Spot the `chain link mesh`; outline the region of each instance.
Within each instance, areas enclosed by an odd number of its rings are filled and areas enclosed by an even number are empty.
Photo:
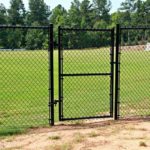
[[[63,84],[64,91],[63,95],[64,97],[63,104],[63,108],[64,112],[63,114],[65,118],[73,118],[88,117],[92,117],[106,115],[110,116],[110,108],[109,110],[110,104],[110,98],[109,94],[110,90],[110,81],[109,77],[93,76],[88,76],[90,77],[84,76],[82,77],[65,77],[64,80],[64,86]]]
[[[150,30],[148,29],[140,29],[134,28],[129,30],[125,29],[121,29],[121,66],[120,87],[120,102],[121,100],[120,109],[120,113],[121,117],[130,117],[149,116],[150,114],[150,46],[148,47],[149,42],[150,44]]]
[[[48,46],[48,30],[36,29],[16,29],[18,28],[11,29],[7,29],[3,28],[0,32],[6,32],[7,38],[6,36],[7,43],[3,45],[2,41],[5,42],[3,36],[0,36],[1,49],[0,50],[0,127],[2,132],[9,131],[9,129],[17,129],[22,128],[35,127],[41,125],[47,125],[49,117],[48,110],[48,104],[49,94],[48,90],[49,86],[49,76],[48,69],[49,67],[48,50],[42,50],[45,49],[44,44]],[[47,41],[41,41],[41,39],[34,39],[31,36],[38,35]],[[18,38],[14,37],[18,36]],[[35,41],[29,41],[33,40]]]
[[[49,117],[48,103],[49,95],[49,67],[48,42],[48,31],[39,29],[3,29],[0,30],[0,132],[5,130],[31,127],[35,127],[41,125],[47,125]],[[61,32],[61,71],[60,69],[61,83],[60,100],[62,100],[62,118],[75,118],[109,116],[112,108],[112,73],[112,36],[111,30],[107,31],[91,31],[87,30],[81,31],[69,30],[62,29]],[[121,117],[125,117],[146,116],[150,115],[150,75],[150,30],[146,28],[145,29],[141,29],[134,28],[129,30],[122,28],[121,31],[121,57],[120,96],[120,113]],[[93,74],[102,74],[100,75],[91,75]]]
[[[111,70],[111,43],[112,45],[111,36],[111,31],[90,31],[86,30],[82,31],[67,30],[63,29],[61,32],[61,46],[62,44],[61,51],[61,75],[63,79],[61,81],[61,97],[63,98],[62,107],[62,117],[66,119],[70,118],[82,118],[106,116],[110,116],[110,105],[111,93],[110,95],[111,88],[110,84],[111,80],[110,76]],[[108,75],[89,75],[87,74],[100,74],[106,74]]]

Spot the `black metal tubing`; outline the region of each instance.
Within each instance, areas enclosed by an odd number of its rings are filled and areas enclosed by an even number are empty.
[[[95,119],[108,118],[112,118],[112,116],[108,115],[104,116],[98,116],[86,117],[72,118],[64,118],[60,121],[65,121],[74,120],[78,120],[91,119]]]
[[[50,59],[49,64],[50,62],[49,67],[49,116],[50,114],[49,118],[49,122],[52,127],[54,124],[54,69],[53,54],[53,25],[52,23],[49,27],[49,51],[48,49],[49,57],[49,61]]]
[[[61,76],[75,77],[80,76],[111,76],[113,74],[111,73],[89,73],[85,74],[61,74]]]
[[[133,29],[138,30],[149,30],[150,28],[150,27],[120,27],[121,30],[135,30]]]
[[[120,26],[121,25],[117,24],[116,29],[116,65],[115,80],[115,110],[114,119],[117,120],[119,119],[119,74],[120,76],[119,67],[120,64],[119,59],[119,55],[120,49],[119,51],[120,43]]]
[[[62,69],[63,65],[61,64],[63,63],[61,57],[62,59],[62,47],[61,38],[62,34],[61,36],[61,30],[62,32],[60,25],[58,28],[58,79],[59,77],[58,82],[58,86],[59,100],[59,121],[62,121],[63,112],[62,107],[63,107],[62,104],[63,106],[62,100],[63,102],[62,96],[63,92],[62,94],[63,90],[62,92],[63,86],[63,82],[62,84],[63,80],[61,76],[63,70]]]
[[[113,105],[114,101],[113,103],[114,95],[114,27],[111,32],[111,48],[110,55],[111,63],[110,61],[111,66],[111,70],[110,83],[110,114],[113,118]]]
[[[61,26],[61,30],[70,31],[86,31],[84,32],[89,31],[110,31],[110,33],[112,29],[89,29],[75,28],[62,28]]]
[[[5,28],[10,29],[44,29],[48,30],[49,28],[49,26],[21,26],[7,25],[0,25],[1,30],[3,28],[7,29]]]

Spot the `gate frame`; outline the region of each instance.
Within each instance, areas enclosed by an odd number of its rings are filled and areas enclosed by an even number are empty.
[[[117,24],[116,27],[116,52],[115,65],[116,63],[115,68],[116,66],[115,71],[115,103],[114,105],[115,107],[114,120],[118,120],[119,118],[119,109],[120,105],[119,107],[120,103],[119,100],[120,84],[120,53],[121,55],[120,50],[120,24]]]
[[[49,31],[48,42],[49,40],[48,48],[49,46],[48,50],[49,58],[49,124],[52,126],[54,126],[54,46],[53,31],[53,24],[50,24],[48,29]]]
[[[59,121],[75,120],[86,119],[103,118],[113,118],[114,116],[114,78],[115,68],[114,70],[115,64],[114,60],[115,58],[115,54],[114,50],[115,40],[114,36],[115,28],[109,29],[87,29],[69,28],[62,28],[60,25],[58,28],[58,79],[58,86],[59,100],[57,100],[55,101],[59,103]],[[99,73],[85,74],[87,73],[79,74],[64,74],[62,75],[61,73],[63,69],[63,65],[62,60],[63,62],[62,53],[63,53],[62,48],[62,42],[61,40],[62,34],[61,32],[63,31],[95,31],[110,32],[111,41],[110,48],[111,48],[110,51],[110,73]],[[110,77],[110,106],[109,111],[110,109],[110,115],[96,116],[92,117],[88,117],[70,118],[63,118],[63,97],[61,91],[62,93],[63,83],[63,76],[90,76],[92,75],[96,76],[98,75],[102,76],[103,75],[109,75]]]

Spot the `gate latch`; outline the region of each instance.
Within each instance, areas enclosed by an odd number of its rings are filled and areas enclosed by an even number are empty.
[[[59,100],[54,100],[54,104],[56,107],[57,103],[59,103]]]
[[[54,100],[54,104],[56,107],[57,103],[59,103],[59,100]]]
[[[49,103],[49,106],[55,105],[56,106],[58,102],[59,104],[59,100],[54,100],[54,102],[53,103]]]

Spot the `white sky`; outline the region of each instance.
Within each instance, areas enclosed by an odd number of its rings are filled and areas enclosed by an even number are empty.
[[[74,0],[44,0],[47,5],[49,5],[51,10],[56,6],[59,4],[60,4],[67,9],[69,9],[70,6],[72,1]],[[112,4],[112,8],[111,12],[113,12],[117,10],[120,6],[121,2],[126,1],[124,0],[111,0]],[[0,3],[2,3],[7,7],[5,8],[9,8],[9,4],[10,0],[0,0]],[[23,0],[23,1],[27,10],[28,7],[28,0]],[[81,1],[83,0],[79,0]],[[91,1],[93,0],[89,0]]]

